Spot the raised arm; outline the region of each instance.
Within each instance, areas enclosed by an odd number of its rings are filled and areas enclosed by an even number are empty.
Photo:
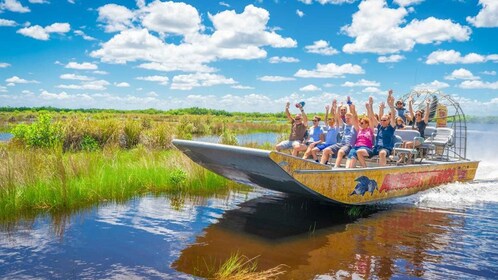
[[[328,116],[330,107],[331,106],[327,105],[325,107],[325,117],[324,121],[325,123],[325,127],[328,127]]]
[[[384,104],[383,100],[379,105],[379,112],[378,114],[379,118],[384,115],[385,102]]]
[[[373,97],[371,96],[370,95],[368,103],[366,103],[366,105],[367,115],[370,121],[369,123],[372,130],[378,125],[378,122],[376,118],[375,117],[373,110]]]
[[[294,121],[294,120],[289,111],[290,103],[291,102],[287,102],[286,105],[285,110],[286,116],[291,122]]]
[[[429,120],[430,111],[430,107],[431,101],[429,97],[427,100],[426,98],[426,107],[424,115],[424,120],[425,124],[428,124]]]
[[[391,114],[390,117],[390,125],[393,127],[397,126],[396,125],[396,116],[397,116],[394,103],[394,96],[392,95],[393,91],[391,90],[389,90],[387,99],[387,103],[390,109]]]
[[[339,113],[337,109],[337,101],[335,98],[332,102],[331,109],[330,108],[331,117],[334,118],[334,124],[337,128],[338,126],[338,119]]]
[[[336,115],[335,115],[338,127],[341,127],[343,125],[343,121],[341,115],[340,110],[342,106],[342,102],[341,105],[336,108]]]
[[[356,131],[359,131],[359,123],[358,116],[356,110],[355,105],[351,103],[349,106],[351,112],[353,117],[353,119],[352,117],[353,125]]]
[[[303,118],[303,124],[306,126],[308,126],[308,118],[305,112],[304,113],[304,109],[300,103],[298,103],[298,107],[301,112],[301,114]]]
[[[414,116],[413,105],[412,107],[413,100],[411,96],[408,98],[409,110],[410,116],[413,121],[414,121],[414,118],[415,114]]]

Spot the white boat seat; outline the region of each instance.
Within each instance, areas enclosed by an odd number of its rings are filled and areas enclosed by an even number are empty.
[[[454,143],[454,131],[452,128],[440,127],[436,129],[436,133],[434,134],[426,140],[426,144],[433,145],[437,155],[441,156],[446,152],[444,151],[448,152],[448,147],[452,146]]]
[[[425,139],[432,137],[436,134],[436,129],[437,131],[436,127],[430,126],[426,126],[425,130],[424,131],[424,138],[427,138]]]
[[[422,153],[419,153],[419,147],[411,148],[402,148],[401,146],[403,142],[408,141],[419,142],[423,142],[424,140],[421,136],[420,138],[420,134],[421,133],[416,130],[396,130],[395,133],[396,136],[402,139],[402,141],[400,142],[396,142],[393,149],[394,153],[394,157],[399,157],[399,154],[404,154],[406,155],[411,154],[412,156],[412,163],[416,160],[418,155],[422,155]],[[420,161],[422,161],[424,157],[420,156]]]

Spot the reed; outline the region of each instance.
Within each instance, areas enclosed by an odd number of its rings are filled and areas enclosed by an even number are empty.
[[[230,256],[230,258],[225,261],[214,275],[213,279],[226,280],[224,279],[237,280],[256,280],[277,279],[279,275],[286,273],[284,269],[286,266],[282,264],[270,269],[259,271],[257,265],[256,258],[249,259],[245,256],[241,256],[238,252]]]
[[[124,151],[118,148],[109,148],[102,151],[73,153],[63,153],[62,148],[54,149],[19,149],[0,147],[0,220],[9,219],[22,212],[57,211],[83,208],[100,203],[110,201],[124,201],[138,195],[166,193],[175,194],[187,193],[198,195],[207,195],[217,193],[225,193],[232,189],[239,189],[243,187],[213,173],[207,171],[176,150],[160,151],[149,150],[140,146],[136,149]]]

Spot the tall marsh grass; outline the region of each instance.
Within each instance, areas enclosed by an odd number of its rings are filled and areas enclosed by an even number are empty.
[[[226,179],[208,171],[194,163],[177,150],[159,151],[154,151],[141,147],[128,151],[107,149],[103,151],[72,153],[63,153],[61,149],[9,149],[0,146],[0,220],[8,219],[21,212],[46,211],[53,211],[82,208],[99,203],[109,201],[124,201],[138,195],[150,193],[165,193],[174,194],[185,193],[201,195],[221,192],[225,193],[232,189],[242,187]]]

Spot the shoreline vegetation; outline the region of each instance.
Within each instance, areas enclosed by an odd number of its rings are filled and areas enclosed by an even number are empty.
[[[40,213],[84,208],[108,201],[124,201],[139,195],[162,193],[176,193],[191,194],[225,192],[231,189],[245,189],[240,185],[235,184],[196,165],[174,148],[171,142],[173,138],[190,139],[196,136],[211,135],[219,136],[219,143],[237,145],[237,135],[260,132],[277,132],[284,138],[288,135],[288,124],[283,113],[272,114],[250,113],[231,113],[221,110],[192,108],[164,111],[150,109],[129,111],[91,109],[77,110],[50,108],[16,108],[2,107],[0,111],[0,131],[7,131],[14,136],[9,142],[0,142],[0,221],[13,220],[15,216],[25,212]],[[247,143],[248,147],[271,149],[275,143]],[[479,119],[498,122],[498,116]]]
[[[0,143],[0,223],[15,221],[20,218],[34,217],[38,214],[73,211],[87,208],[110,201],[125,201],[137,196],[150,194],[187,195],[205,195],[228,194],[230,190],[245,191],[250,188],[240,185],[208,171],[194,163],[175,148],[171,142],[174,137],[188,139],[198,135],[219,135],[221,144],[237,144],[236,134],[255,132],[286,132],[287,124],[276,120],[260,121],[239,117],[220,115],[174,115],[135,113],[96,113],[35,111],[27,110],[12,112],[0,112],[0,122],[14,137],[8,142]],[[259,147],[271,149],[273,142]]]

